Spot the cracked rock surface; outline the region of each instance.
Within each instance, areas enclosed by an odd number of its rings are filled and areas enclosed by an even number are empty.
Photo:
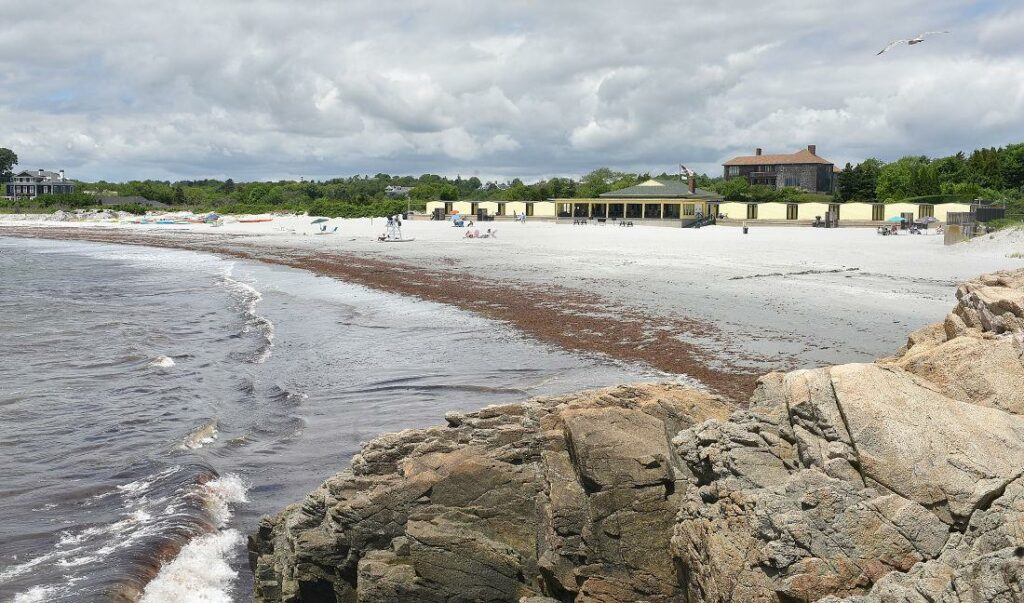
[[[764,375],[748,406],[675,385],[626,386],[446,416],[448,426],[384,435],[366,445],[348,470],[329,479],[303,501],[263,520],[248,542],[257,602],[509,601],[610,603],[639,601],[890,602],[1024,602],[1024,271],[985,275],[959,286],[956,306],[944,322],[913,333],[897,355],[876,362]]]

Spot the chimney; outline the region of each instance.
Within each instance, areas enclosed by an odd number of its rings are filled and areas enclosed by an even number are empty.
[[[60,170],[59,171],[59,176],[61,182],[65,181],[65,173],[63,169],[62,169]]]
[[[40,168],[39,170],[38,168],[38,176],[42,177],[43,175],[44,170]]]
[[[755,155],[757,156],[761,156],[762,154],[762,149],[760,148],[756,148],[755,151]]]
[[[691,172],[689,175],[688,184],[690,193],[693,194],[696,192],[696,180],[695,175]]]
[[[816,155],[816,145],[811,144],[807,146],[807,150],[813,155]]]

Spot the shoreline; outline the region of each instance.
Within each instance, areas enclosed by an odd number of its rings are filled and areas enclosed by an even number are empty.
[[[714,392],[740,402],[748,399],[761,373],[709,355],[708,351],[681,339],[680,334],[713,340],[723,335],[705,321],[649,313],[636,308],[611,306],[597,295],[555,284],[542,285],[476,276],[454,281],[451,273],[387,259],[372,258],[359,253],[331,252],[295,248],[284,249],[253,245],[238,247],[230,243],[245,236],[222,233],[144,232],[110,229],[29,227],[1,225],[0,236],[93,242],[183,249],[290,267],[384,291],[454,306],[509,324],[534,339],[570,351],[603,355],[618,361],[644,363],[658,370],[695,379]]]

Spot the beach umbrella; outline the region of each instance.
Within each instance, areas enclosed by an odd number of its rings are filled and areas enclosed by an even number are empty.
[[[885,221],[890,222],[903,222],[907,219],[901,216],[894,216],[889,218]]]
[[[330,220],[327,218],[317,218],[310,223],[313,224],[317,224],[325,222],[327,222]]]

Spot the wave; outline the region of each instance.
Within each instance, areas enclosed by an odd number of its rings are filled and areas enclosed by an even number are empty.
[[[257,351],[249,360],[255,364],[262,364],[271,356],[274,343],[275,329],[273,322],[257,313],[257,306],[263,297],[261,292],[251,285],[235,279],[231,276],[233,268],[233,264],[226,268],[222,277],[222,282],[239,296],[243,316],[246,321],[243,333],[257,332],[264,341]]]
[[[207,444],[213,443],[217,438],[219,434],[217,429],[218,425],[217,419],[214,419],[195,430],[186,437],[179,447],[181,449],[192,450],[196,450],[201,448]]]
[[[198,537],[187,544],[172,561],[163,566],[157,576],[146,585],[139,603],[175,603],[183,601],[201,601],[213,603],[228,603],[232,600],[231,593],[237,574],[226,561],[233,551],[243,543],[243,537],[237,530],[230,529]]]
[[[97,496],[100,500],[116,495],[112,503],[122,510],[116,519],[78,530],[62,532],[51,551],[0,571],[0,585],[45,566],[57,569],[69,584],[84,578],[94,585],[92,589],[132,600],[142,595],[147,585],[163,575],[180,576],[176,578],[164,578],[155,592],[167,592],[168,580],[182,584],[183,568],[197,568],[194,559],[203,558],[208,572],[193,579],[206,590],[215,589],[226,598],[235,577],[222,571],[241,536],[224,529],[232,516],[232,505],[247,502],[247,486],[239,476],[231,474],[219,476],[211,469],[201,466],[174,466],[118,486],[110,492]],[[50,600],[55,597],[55,586],[38,586],[18,595],[23,602]],[[149,601],[169,601],[174,599],[154,598]],[[197,600],[187,597],[176,600]],[[184,554],[184,560],[174,564]],[[222,600],[213,597],[202,600]]]
[[[149,367],[164,368],[169,368],[175,366],[175,362],[173,358],[166,356],[159,356],[149,363]]]
[[[16,594],[10,603],[42,603],[53,600],[54,597],[62,592],[62,589],[51,586],[35,586],[24,592]]]

